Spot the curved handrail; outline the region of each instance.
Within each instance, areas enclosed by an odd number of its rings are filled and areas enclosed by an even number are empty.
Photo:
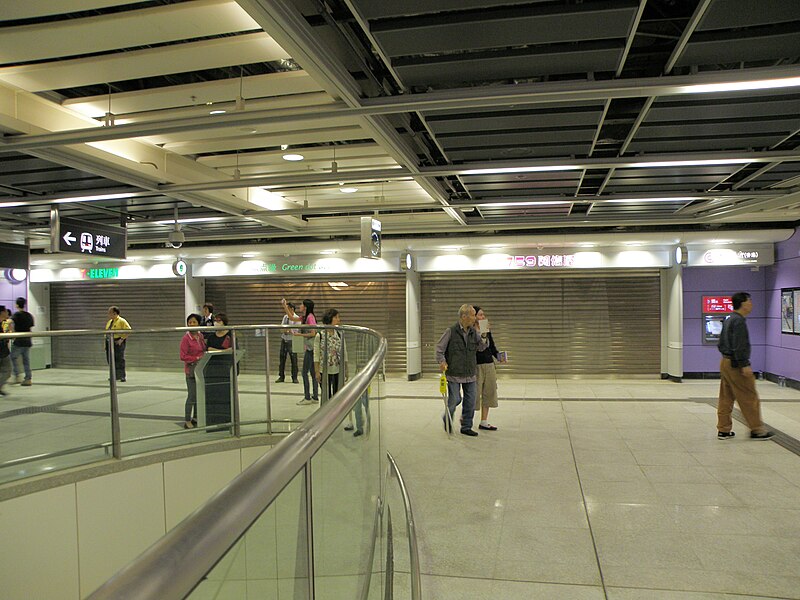
[[[326,403],[293,432],[244,471],[208,501],[90,595],[88,600],[138,600],[149,599],[168,600],[186,597],[223,556],[245,533],[264,511],[303,468],[333,433],[367,388],[383,362],[387,347],[386,339],[381,337],[377,350],[361,371],[354,375],[336,395],[336,401]],[[359,328],[376,337],[377,333],[365,328]]]
[[[405,513],[409,546],[410,564],[411,588],[411,600],[421,600],[422,596],[421,577],[416,530],[416,527],[411,506],[410,497],[399,469],[391,453],[387,452],[387,457],[390,465],[398,481],[402,495]]]
[[[375,333],[368,328],[351,325],[298,325],[256,324],[249,325],[152,328],[148,329],[124,330],[125,335],[131,335],[157,333],[174,333],[194,331],[214,331],[219,330],[248,331],[269,329],[280,330],[311,329],[315,330],[336,329],[355,332],[368,335]],[[20,457],[11,460],[0,462],[0,469],[11,467],[39,460],[45,460],[96,449],[114,449],[115,441],[84,445],[45,453]],[[0,340],[7,339],[11,340],[21,338],[49,338],[82,335],[102,335],[107,336],[119,334],[119,330],[101,329],[79,329],[77,330],[62,330],[38,332],[0,333]],[[131,438],[119,439],[119,443],[130,443],[180,435],[186,435],[186,431],[181,430]],[[213,428],[229,425],[234,427],[253,422],[242,423],[240,419],[234,419],[230,424],[216,424]],[[199,429],[211,429],[211,427],[201,427]],[[115,417],[112,413],[112,422]],[[121,458],[115,454],[115,458]]]

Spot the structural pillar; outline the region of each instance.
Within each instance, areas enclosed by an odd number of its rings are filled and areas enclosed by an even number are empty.
[[[421,325],[420,274],[415,270],[408,269],[406,273],[406,337],[407,359],[407,375],[409,382],[422,377],[421,343]]]
[[[663,272],[662,281],[662,340],[665,342],[662,347],[662,376],[673,381],[681,382],[683,375],[683,301],[682,266],[676,264]]]
[[[193,269],[191,264],[189,264],[184,278],[185,290],[185,316],[194,313],[201,314],[201,308],[205,301],[205,278],[197,278],[193,276]]]

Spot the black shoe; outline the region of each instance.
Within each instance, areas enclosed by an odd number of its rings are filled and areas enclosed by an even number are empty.
[[[357,429],[353,434],[354,437],[357,437],[363,435],[363,431],[361,429]]]
[[[750,438],[756,440],[766,440],[770,439],[775,436],[773,431],[767,431],[762,433],[758,433],[750,432]]]
[[[300,383],[299,380],[295,379],[293,379],[292,382],[294,384],[298,384]]]
[[[724,440],[729,439],[735,437],[735,432],[732,431],[728,432],[719,431],[717,436],[719,440]]]
[[[120,378],[118,378],[117,381],[122,382],[126,382],[126,378],[124,377]]]
[[[452,433],[452,424],[448,419],[446,414],[443,414],[442,419],[444,427],[445,432],[450,433]]]
[[[349,424],[344,427],[345,432],[346,431],[352,431],[354,430],[354,426]]]
[[[465,428],[460,430],[461,434],[473,437],[475,437],[479,435],[475,430]]]
[[[278,377],[280,378],[276,379],[275,383],[283,383],[285,381],[284,377]]]

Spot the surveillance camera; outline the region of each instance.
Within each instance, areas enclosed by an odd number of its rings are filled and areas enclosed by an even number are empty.
[[[183,232],[179,230],[174,230],[169,233],[168,238],[168,245],[174,248],[181,248],[185,240],[185,236]]]

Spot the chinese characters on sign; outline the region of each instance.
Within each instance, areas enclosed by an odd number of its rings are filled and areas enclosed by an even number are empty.
[[[126,255],[126,232],[124,228],[115,226],[93,223],[67,218],[59,218],[57,222],[58,228],[57,251],[93,255],[124,259]]]
[[[733,312],[732,298],[729,296],[703,296],[702,299],[703,309],[703,313],[728,313]]]
[[[575,267],[575,254],[569,255],[541,255],[519,256],[510,256],[508,266],[513,267],[538,268],[552,268]]]

